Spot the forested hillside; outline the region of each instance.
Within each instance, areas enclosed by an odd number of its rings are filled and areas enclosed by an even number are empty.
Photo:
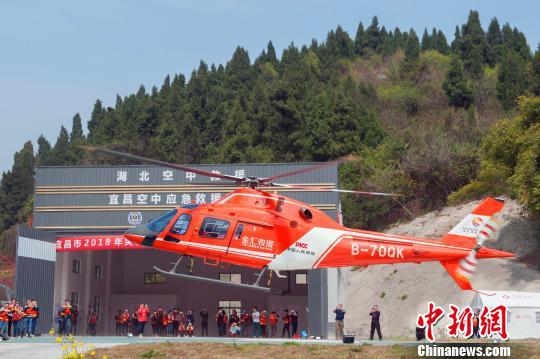
[[[279,57],[271,41],[255,59],[239,46],[225,65],[208,65],[204,61],[187,77],[181,74],[166,76],[161,86],[148,90],[142,86],[134,93],[124,97],[118,96],[113,107],[96,100],[85,134],[81,117],[75,114],[70,132],[63,126],[53,144],[41,136],[35,146],[29,141],[15,154],[13,168],[3,174],[0,189],[0,224],[2,253],[13,254],[14,225],[25,221],[31,211],[34,165],[98,164],[124,161],[117,158],[89,156],[77,147],[89,143],[173,162],[188,163],[272,162],[345,160],[340,168],[342,188],[388,191],[404,194],[399,203],[391,199],[343,196],[346,225],[368,228],[380,228],[401,219],[441,207],[450,198],[455,201],[496,193],[516,196],[533,211],[540,211],[540,101],[533,96],[540,96],[540,48],[533,54],[523,33],[509,24],[500,25],[495,17],[483,30],[477,12],[471,11],[465,24],[457,27],[451,43],[439,29],[426,30],[419,36],[414,30],[386,29],[375,17],[366,28],[360,23],[355,34],[349,34],[339,26],[322,41],[300,46],[291,43]]]

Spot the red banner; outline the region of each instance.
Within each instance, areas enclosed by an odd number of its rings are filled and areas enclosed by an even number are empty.
[[[131,242],[121,235],[95,235],[91,236],[65,237],[56,238],[56,251],[59,252],[77,251],[98,250],[113,250],[136,249],[145,249],[145,247]]]

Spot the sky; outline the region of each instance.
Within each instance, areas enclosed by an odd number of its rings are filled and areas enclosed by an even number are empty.
[[[449,41],[453,39],[455,26],[465,22],[470,9],[479,10],[482,25],[486,29],[492,17],[496,16],[501,24],[507,22],[524,32],[532,49],[536,49],[540,40],[540,27],[536,22],[540,9],[539,1],[413,0],[344,1],[340,0],[278,0],[266,1],[244,0],[107,0],[52,0],[46,1],[0,0],[0,173],[12,167],[13,153],[21,148],[25,141],[31,140],[37,149],[36,140],[42,134],[54,145],[62,124],[70,130],[73,115],[79,112],[86,123],[96,99],[102,100],[105,106],[114,106],[116,95],[126,96],[136,91],[142,83],[149,91],[153,85],[160,86],[167,74],[183,73],[188,76],[201,59],[210,64],[226,63],[238,45],[247,49],[252,60],[272,41],[279,55],[292,41],[298,45],[309,44],[313,38],[323,42],[328,31],[340,24],[353,38],[360,20],[367,27],[375,14],[388,30],[398,25],[402,31],[413,27],[420,35],[424,28],[436,27],[444,31]]]

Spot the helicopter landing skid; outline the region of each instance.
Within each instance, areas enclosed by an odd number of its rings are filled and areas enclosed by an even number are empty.
[[[283,294],[280,290],[275,289],[258,285],[258,281],[254,284],[233,283],[211,278],[202,277],[189,274],[178,273],[172,269],[169,271],[164,270],[156,266],[152,267],[157,271],[163,274],[185,279],[203,282],[222,285],[231,286],[240,288],[249,289],[270,293],[275,294]],[[265,270],[261,271],[260,278]]]

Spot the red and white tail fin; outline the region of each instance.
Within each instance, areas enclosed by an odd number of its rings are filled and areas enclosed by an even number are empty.
[[[474,274],[476,270],[478,252],[483,244],[486,240],[495,239],[498,228],[497,214],[501,211],[505,201],[489,197],[478,206],[447,234],[441,239],[444,244],[471,249],[467,256],[460,260],[440,261],[443,266],[456,282],[461,289],[468,290],[473,290],[469,280]],[[486,250],[490,253],[484,253],[484,257],[506,257],[511,256],[511,253],[493,250]]]
[[[445,244],[459,247],[472,248],[476,246],[477,242],[477,238],[481,231],[494,215],[501,211],[504,206],[504,201],[501,199],[497,199],[489,197],[481,203],[449,232],[442,238],[442,243]]]

